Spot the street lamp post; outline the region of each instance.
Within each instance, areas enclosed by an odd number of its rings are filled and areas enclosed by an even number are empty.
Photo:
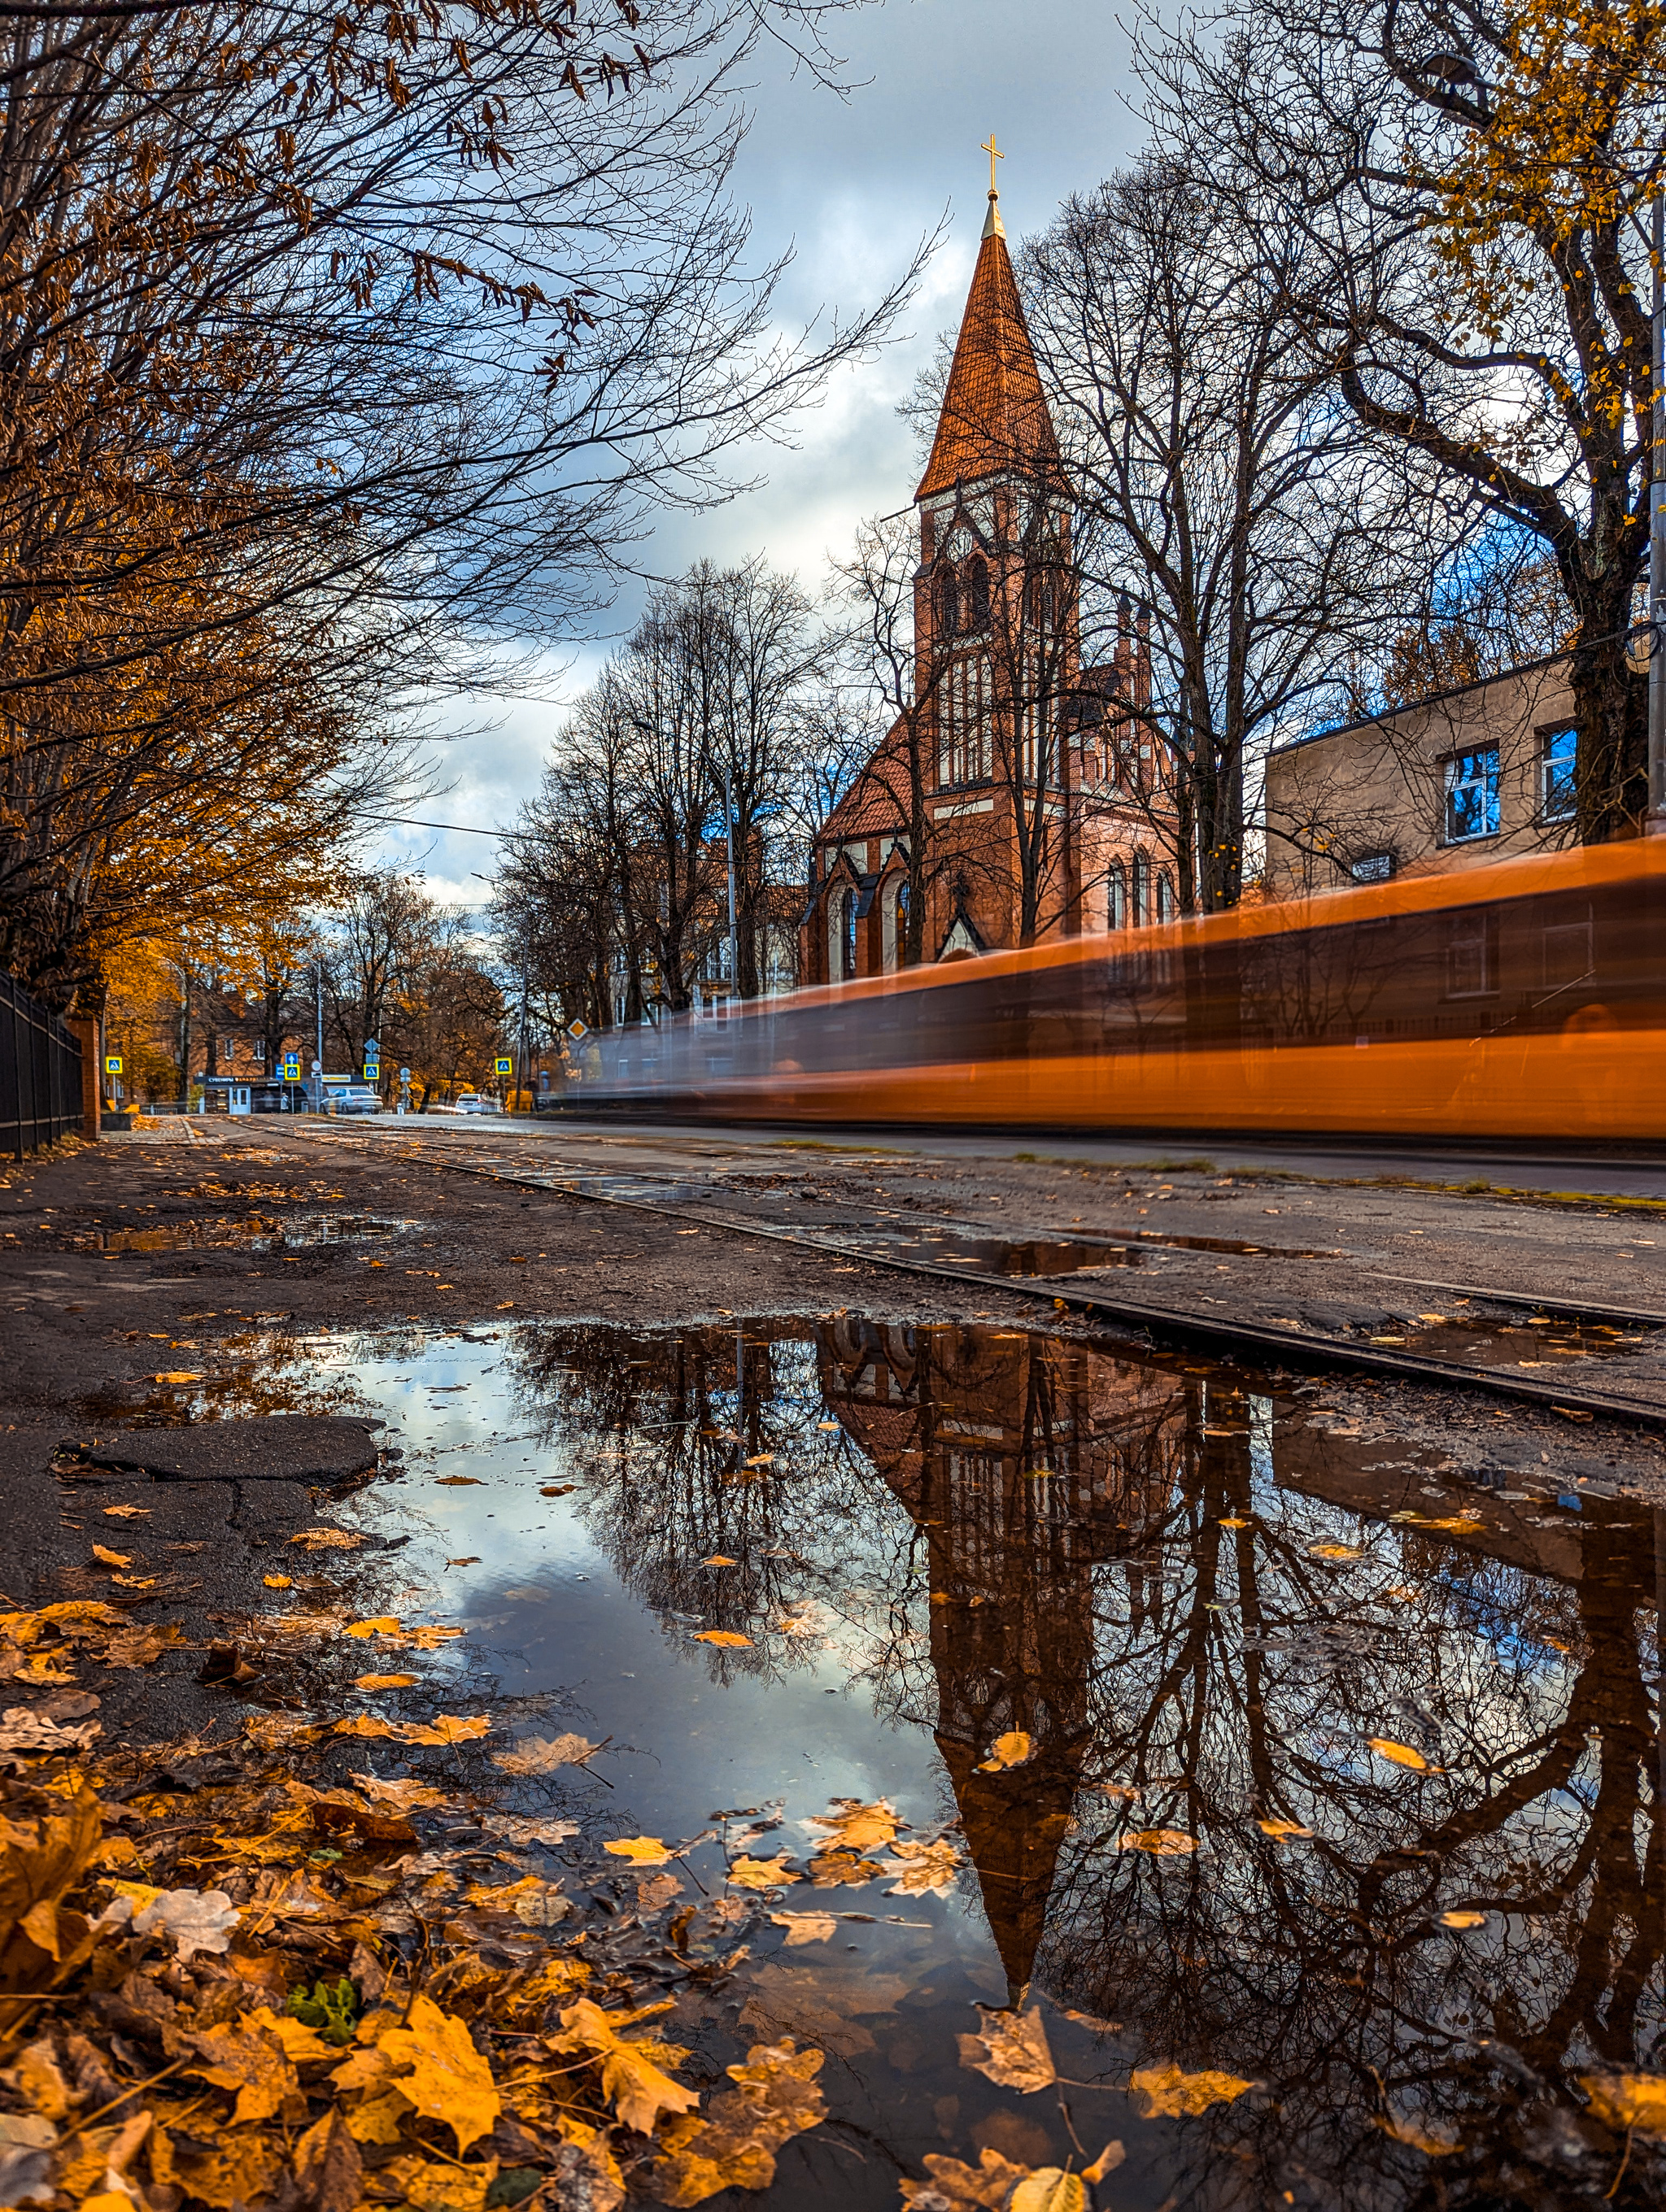
[[[725,811],[730,998],[739,996],[738,941],[734,848],[731,779],[728,765],[725,763],[722,773],[725,803]]]

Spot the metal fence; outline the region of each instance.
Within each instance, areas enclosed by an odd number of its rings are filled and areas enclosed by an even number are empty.
[[[82,1128],[82,1047],[67,1026],[4,974],[0,972],[0,1152],[21,1159],[27,1152],[54,1143],[67,1132]]]

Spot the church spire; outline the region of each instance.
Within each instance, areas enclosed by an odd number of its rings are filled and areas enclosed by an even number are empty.
[[[1000,210],[995,162],[1006,156],[999,150],[993,131],[990,139],[983,143],[982,149],[990,156],[990,182],[988,192],[988,206],[982,236],[986,240],[993,237],[1005,238],[1004,226]]]
[[[1002,156],[992,136],[982,149],[990,155],[989,208],[927,468],[915,495],[917,501],[953,487],[1005,472],[1058,475],[1059,451],[1016,285],[1000,211],[994,165]]]

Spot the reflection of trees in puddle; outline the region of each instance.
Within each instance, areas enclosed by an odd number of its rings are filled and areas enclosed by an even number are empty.
[[[1541,2205],[1602,2197],[1624,2148],[1582,2117],[1581,2073],[1652,2070],[1662,2027],[1661,1745],[1649,1691],[1656,1669],[1656,1534],[1642,1510],[1595,1499],[1562,1522],[1496,1512],[1448,1532],[1394,1527],[1345,1447],[1214,1378],[989,1329],[878,1328],[844,1318],[794,1335],[769,1327],[627,1340],[608,1329],[521,1342],[518,1364],[586,1480],[586,1516],[630,1584],[657,1610],[757,1636],[810,1590],[863,1632],[854,1656],[883,1716],[933,1727],[955,1796],[994,1941],[1014,1991],[1033,1978],[1061,2003],[1122,2022],[1128,2053],[1256,2077],[1271,2089],[1190,2124],[1177,2203],[1278,2203],[1296,2176],[1313,2203]],[[1659,2167],[1639,2137],[1614,2203],[1652,2202]],[[1158,1858],[1122,1839],[1164,1827],[1196,1840],[1196,1852]],[[787,1640],[713,1661],[766,1670],[803,1649]],[[1022,1764],[992,1769],[989,1747],[1013,1733],[1030,1739]],[[1262,1820],[1312,1830],[1311,1839],[1268,1836]],[[879,1484],[909,1516],[876,1510]]]
[[[374,1411],[373,1401],[358,1382],[356,1369],[366,1358],[385,1357],[421,1343],[419,1334],[407,1340],[401,1332],[334,1340],[300,1336],[281,1330],[262,1330],[220,1338],[198,1349],[186,1342],[149,1344],[159,1371],[201,1372],[189,1382],[159,1383],[135,1396],[118,1387],[88,1395],[78,1408],[88,1419],[112,1419],[134,1427],[176,1427],[200,1422],[296,1413],[361,1415]]]

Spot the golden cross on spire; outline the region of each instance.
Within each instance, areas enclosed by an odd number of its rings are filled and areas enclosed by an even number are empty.
[[[998,148],[993,131],[990,139],[982,143],[981,150],[984,151],[990,156],[990,198],[998,197],[995,165],[996,161],[1006,157]]]

